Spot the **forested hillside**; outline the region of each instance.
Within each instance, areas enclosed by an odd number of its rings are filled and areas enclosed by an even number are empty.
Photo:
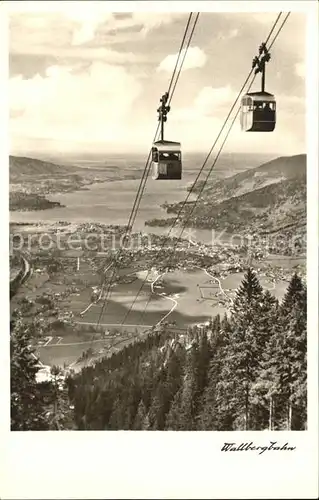
[[[307,158],[305,154],[291,156],[279,157],[257,167],[245,171],[230,177],[217,181],[218,182],[209,180],[203,192],[203,196],[212,201],[213,199],[215,204],[230,198],[239,196],[285,180],[300,179],[303,184],[306,179],[306,172]],[[202,180],[194,186],[194,192],[199,192]]]
[[[10,155],[9,160],[9,164],[10,180],[15,179],[16,177],[20,178],[22,176],[47,175],[51,176],[72,173],[76,170],[72,167],[68,167],[37,159],[33,158],[13,156]]]
[[[53,378],[51,382],[36,384],[36,376],[39,366],[35,352],[30,343],[33,325],[24,325],[21,315],[16,316],[11,326],[11,430],[77,429],[82,430],[272,430],[302,430],[307,428],[307,356],[306,287],[296,273],[292,278],[283,301],[279,304],[269,291],[264,292],[254,272],[248,270],[235,298],[231,315],[222,318],[215,316],[208,325],[190,328],[183,333],[174,333],[168,325],[107,358],[103,359],[94,366],[89,366],[76,375],[71,375],[63,382],[59,368],[52,368]]]
[[[173,333],[165,329],[127,348],[115,355],[83,370],[77,377],[68,379],[69,397],[74,406],[75,424],[78,429],[104,430],[225,430],[306,429],[306,289],[297,275],[293,277],[281,306],[268,291],[263,291],[254,272],[248,271],[237,293],[231,316],[222,318],[215,317],[209,326],[202,328],[195,327],[183,335]]]
[[[178,216],[178,224],[198,228],[220,230],[230,233],[241,232],[251,235],[272,234],[277,233],[287,241],[292,236],[299,239],[302,251],[305,251],[306,233],[306,200],[307,196],[306,175],[306,155],[298,155],[294,156],[278,158],[261,166],[218,181],[209,180],[204,190],[202,180],[195,187],[194,192],[200,194],[200,198],[196,202],[190,201],[185,204],[179,203],[164,206],[168,214]],[[173,216],[166,219],[153,219],[145,222],[147,226],[170,226],[174,220]],[[280,250],[285,252],[285,247]]]

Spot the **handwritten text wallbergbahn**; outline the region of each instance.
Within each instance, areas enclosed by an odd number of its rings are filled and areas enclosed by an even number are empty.
[[[261,454],[267,451],[294,451],[297,447],[291,446],[287,443],[281,445],[276,442],[272,442],[270,441],[269,445],[264,446],[256,445],[252,442],[248,442],[239,444],[233,442],[231,443],[226,443],[222,446],[221,451],[255,451]]]

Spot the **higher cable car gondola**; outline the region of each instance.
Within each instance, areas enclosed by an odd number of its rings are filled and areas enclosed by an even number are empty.
[[[241,129],[246,132],[270,132],[275,129],[276,121],[276,101],[274,95],[265,91],[265,68],[266,64],[270,59],[270,54],[267,49],[265,44],[262,44],[259,49],[259,55],[263,55],[260,60],[256,56],[253,61],[253,68],[256,67],[255,74],[261,72],[262,74],[261,91],[248,93],[243,96],[241,102],[241,112],[240,117]]]
[[[158,109],[159,116],[159,120],[161,123],[161,139],[153,143],[152,152],[152,160],[153,174],[152,176],[153,180],[180,180],[182,177],[182,169],[181,146],[180,142],[176,142],[164,140],[164,124],[167,120],[167,114],[170,110],[170,106],[166,106],[168,98],[168,93],[164,94],[160,100],[162,104]]]
[[[153,170],[153,174],[152,178],[155,180],[171,179],[172,180],[179,180],[182,178],[181,173],[182,173],[181,166],[181,144],[178,142],[160,140],[153,143],[152,154]]]

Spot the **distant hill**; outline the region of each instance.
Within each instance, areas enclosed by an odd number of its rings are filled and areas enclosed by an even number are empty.
[[[279,233],[281,235],[304,236],[306,231],[306,155],[298,155],[278,158],[260,166],[220,181],[208,184],[193,210],[194,202],[187,202],[180,217],[180,222],[192,227],[218,230],[232,233],[267,234]],[[146,222],[151,226],[168,226],[172,224],[173,217],[165,220],[157,219]],[[165,206],[168,214],[179,214],[181,203]],[[191,216],[187,215],[192,211]]]
[[[71,163],[67,160],[63,165],[48,161],[34,158],[15,156],[11,155],[9,158],[9,164],[10,182],[15,183],[20,182],[49,179],[53,179],[73,176],[73,180],[87,179],[96,180],[112,180],[135,179],[140,177],[142,171],[141,167],[124,166],[120,167],[115,165],[109,164],[102,165],[78,160],[78,162]]]
[[[281,225],[285,225],[295,221],[296,217],[305,216],[306,196],[306,186],[305,177],[284,180],[271,184],[239,196],[229,198],[218,204],[213,204],[213,200],[208,201],[208,194],[205,198],[196,208],[192,217],[193,221],[197,227],[218,228],[223,229],[227,227],[232,231],[235,229],[239,230],[250,225],[257,225],[261,228],[268,228],[272,230]]]
[[[25,176],[40,175],[61,175],[76,171],[73,166],[66,166],[58,165],[53,163],[32,158],[25,157],[11,156],[10,154],[9,160],[9,164],[10,178]]]
[[[203,198],[211,201],[217,203],[230,198],[239,196],[267,186],[273,184],[286,180],[299,178],[305,180],[306,174],[306,154],[300,154],[300,155],[280,157],[270,161],[260,166],[240,173],[236,175],[213,183],[209,181],[203,193]],[[194,192],[199,192],[200,186],[195,186]]]

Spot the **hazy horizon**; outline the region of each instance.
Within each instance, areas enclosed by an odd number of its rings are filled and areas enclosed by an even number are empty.
[[[146,159],[149,151],[141,151],[123,152],[119,151],[93,152],[50,152],[34,151],[28,150],[30,151],[22,151],[18,153],[10,151],[9,155],[17,157],[38,159],[43,161],[46,159],[52,158],[78,161],[107,161],[113,158],[119,159],[124,157],[125,159],[132,158],[133,160],[140,159]],[[291,154],[284,154],[280,152],[251,152],[225,151],[221,153],[220,157],[242,156],[249,157],[273,157],[290,156],[307,155],[307,151],[302,151]],[[191,151],[183,151],[183,158],[199,156],[204,157],[208,152],[196,150]],[[210,157],[212,159],[217,155],[217,151],[213,151]]]

